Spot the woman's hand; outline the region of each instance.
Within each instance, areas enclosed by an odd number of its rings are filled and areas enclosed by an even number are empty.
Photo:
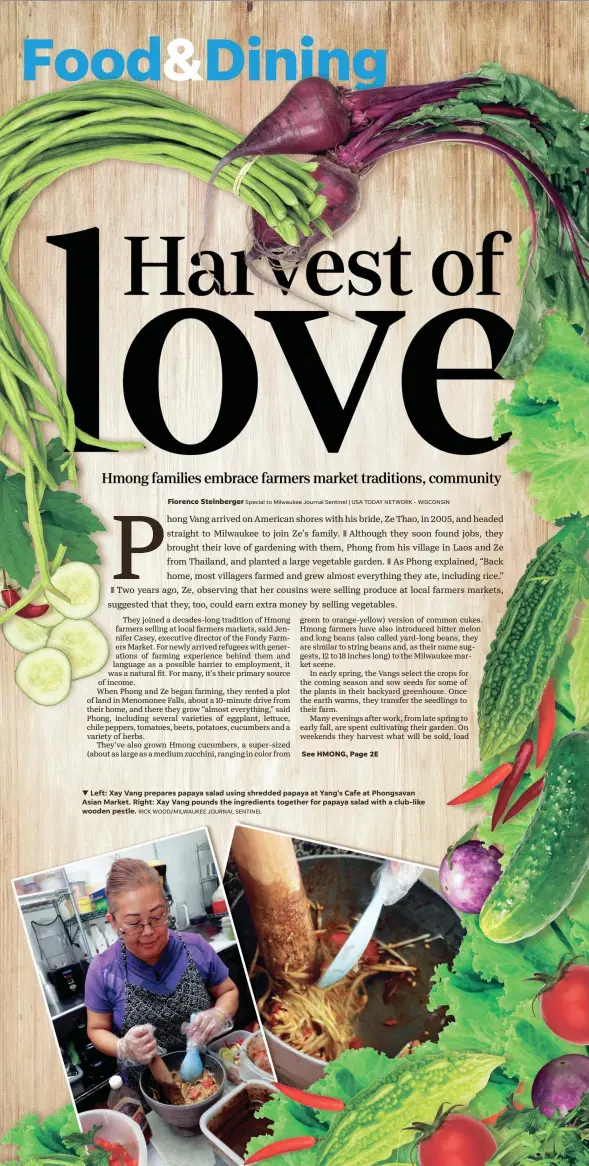
[[[219,1006],[199,1012],[186,1026],[185,1031],[188,1043],[197,1047],[201,1047],[207,1044],[222,1032],[231,1027],[232,1022],[231,1017]]]
[[[122,1061],[126,1060],[145,1065],[149,1064],[157,1054],[157,1042],[152,1024],[133,1026],[123,1037],[119,1038],[117,1046],[117,1058]]]

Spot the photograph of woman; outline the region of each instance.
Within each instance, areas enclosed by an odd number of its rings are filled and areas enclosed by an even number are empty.
[[[107,919],[118,934],[117,941],[92,959],[86,978],[84,998],[87,1012],[87,1033],[90,1041],[101,1053],[117,1059],[121,1074],[132,1086],[137,1084],[143,1067],[151,1063],[161,1050],[168,1052],[185,1047],[188,1038],[203,1046],[231,1028],[239,1002],[238,988],[229,975],[227,967],[206,939],[197,934],[172,931],[169,926],[168,904],[159,875],[154,866],[140,859],[120,858],[113,862],[106,880]]]

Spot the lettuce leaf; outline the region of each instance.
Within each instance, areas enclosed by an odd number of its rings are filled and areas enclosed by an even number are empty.
[[[510,400],[498,402],[495,413],[494,432],[497,437],[509,431],[516,443],[507,455],[507,463],[515,473],[524,472],[531,474],[529,489],[536,502],[535,510],[546,520],[555,522],[570,515],[589,513],[589,350],[575,329],[559,316],[544,316],[541,325],[543,346],[534,364],[516,381]]]

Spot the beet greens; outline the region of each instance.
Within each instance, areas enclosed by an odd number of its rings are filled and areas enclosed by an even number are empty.
[[[530,227],[522,238],[521,259],[522,303],[512,342],[499,368],[508,377],[520,376],[543,348],[542,316],[554,311],[589,333],[589,208],[587,172],[589,168],[589,115],[579,112],[572,103],[529,77],[507,73],[498,64],[486,64],[478,72],[450,81],[355,91],[336,89],[323,78],[310,78],[296,84],[278,108],[258,125],[239,146],[243,157],[249,149],[262,156],[275,150],[298,153],[323,152],[339,171],[316,171],[313,177],[323,182],[322,195],[328,200],[321,221],[299,245],[287,245],[258,215],[254,217],[254,239],[249,260],[265,255],[274,266],[291,267],[305,259],[322,234],[338,231],[347,222],[359,204],[357,183],[383,158],[398,151],[438,143],[451,143],[486,149],[503,158],[515,178],[514,186],[530,213]],[[349,172],[349,197],[342,197],[342,167]],[[232,160],[235,150],[219,163],[218,171]]]

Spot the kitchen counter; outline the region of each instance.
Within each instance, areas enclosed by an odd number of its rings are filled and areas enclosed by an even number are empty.
[[[207,920],[203,922],[180,928],[178,930],[183,933],[200,935],[212,948],[218,954],[236,944],[236,938],[228,939],[219,931],[217,931],[212,923]]]

